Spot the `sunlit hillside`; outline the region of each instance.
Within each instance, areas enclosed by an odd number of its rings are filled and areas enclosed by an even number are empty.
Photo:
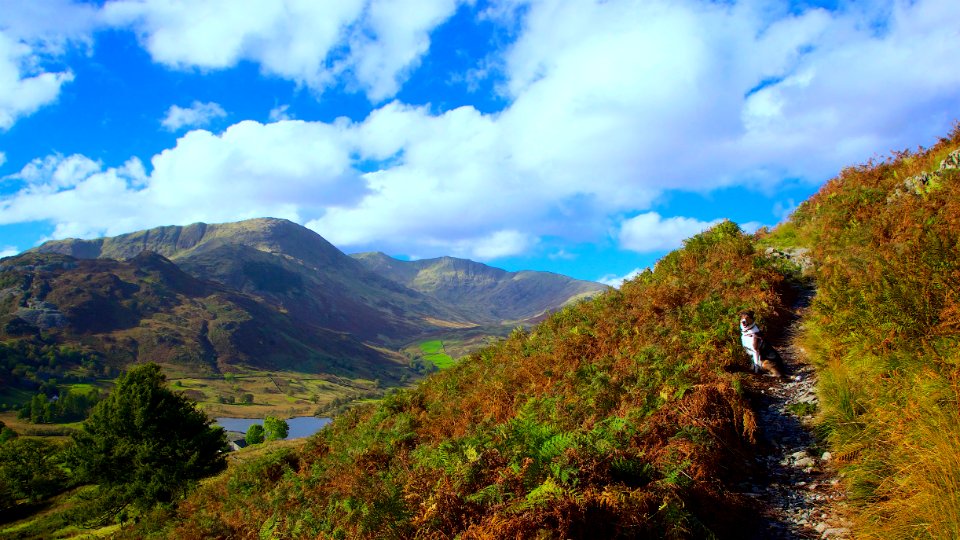
[[[232,469],[184,502],[157,534],[175,537],[317,536],[344,537],[533,537],[541,530],[553,537],[675,535],[700,537],[711,534],[729,535],[751,525],[743,501],[729,492],[728,485],[749,462],[755,420],[742,395],[739,343],[735,336],[737,310],[753,307],[767,323],[785,314],[786,276],[778,261],[764,255],[734,223],[726,222],[694,238],[623,288],[560,311],[529,332],[519,330],[499,344],[482,349],[452,369],[432,376],[415,389],[396,392],[380,402],[340,417],[298,453],[286,451]]]
[[[864,538],[960,537],[960,347],[960,127],[929,150],[899,152],[885,160],[848,168],[796,211],[791,222],[780,227],[771,239],[782,244],[809,247],[816,262],[817,295],[802,340],[820,369],[820,396],[824,407],[820,426],[846,473],[857,513],[859,534]]]

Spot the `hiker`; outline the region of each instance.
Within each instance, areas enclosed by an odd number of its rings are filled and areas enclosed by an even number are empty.
[[[760,373],[767,370],[777,377],[781,376],[778,366],[781,362],[780,354],[764,339],[762,331],[755,321],[753,311],[746,310],[739,313],[741,336],[741,342],[752,362],[753,373]]]

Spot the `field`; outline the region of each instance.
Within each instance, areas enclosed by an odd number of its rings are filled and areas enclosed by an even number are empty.
[[[270,415],[285,417],[312,415],[318,410],[353,399],[367,397],[379,391],[379,381],[360,379],[347,379],[335,376],[292,372],[253,372],[242,374],[227,374],[223,376],[201,377],[182,377],[170,376],[168,380],[174,390],[181,391],[197,402],[202,410],[212,417],[222,416],[252,418]]]
[[[455,362],[452,357],[447,354],[444,347],[444,342],[440,340],[431,340],[419,344],[420,351],[422,352],[422,358],[431,363],[440,369],[445,369],[452,366]]]

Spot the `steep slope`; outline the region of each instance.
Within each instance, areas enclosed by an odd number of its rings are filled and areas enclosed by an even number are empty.
[[[958,354],[960,339],[960,127],[929,150],[899,152],[885,160],[848,168],[797,209],[790,221],[777,229],[767,241],[782,248],[806,247],[816,267],[817,293],[800,341],[819,369],[820,427],[831,446],[830,450],[845,477],[855,511],[855,533],[862,538],[955,538],[960,536],[960,366]]]
[[[445,322],[468,323],[463,316],[438,301],[379,276],[344,254],[313,231],[286,220],[263,218],[233,223],[208,225],[200,223],[182,227],[176,226],[164,227],[96,240],[67,240],[47,242],[35,250],[46,253],[59,253],[81,258],[129,259],[146,249],[166,256],[194,276],[219,282],[260,297],[308,324],[340,332],[348,332],[361,339],[393,346],[412,340],[415,336],[441,328]]]
[[[578,280],[552,273],[530,271],[510,272],[468,260],[446,257],[413,261],[402,261],[378,252],[351,255],[373,271],[404,286],[438,299],[464,313],[480,324],[514,323],[541,319],[547,311],[554,310],[573,301],[597,295],[608,288],[602,284]]]
[[[756,524],[746,499],[732,494],[728,485],[753,461],[750,453],[755,417],[740,394],[743,361],[735,328],[737,311],[751,306],[769,325],[785,314],[787,288],[783,270],[733,224],[728,221],[687,241],[686,246],[618,290],[558,311],[529,332],[516,331],[506,340],[477,352],[449,370],[431,376],[414,389],[397,392],[378,403],[340,416],[297,454],[287,449],[235,467],[184,502],[174,516],[157,520],[167,537],[421,537],[428,538],[633,537],[740,537]],[[145,535],[148,525],[129,534]]]
[[[258,300],[215,283],[194,278],[157,253],[143,251],[127,261],[75,259],[71,256],[45,253],[30,253],[0,261],[0,340],[28,340],[40,343],[66,344],[93,352],[106,365],[118,368],[133,362],[153,361],[176,368],[178,372],[206,374],[230,371],[242,366],[260,369],[296,369],[392,378],[398,376],[399,367],[383,355],[346,334],[330,331],[289,316]]]

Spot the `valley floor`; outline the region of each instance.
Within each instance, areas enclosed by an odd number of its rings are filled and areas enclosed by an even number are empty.
[[[763,516],[763,530],[756,533],[754,538],[807,539],[845,539],[851,537],[850,524],[845,518],[845,494],[830,455],[814,436],[812,422],[818,402],[815,392],[817,378],[814,368],[806,362],[804,351],[795,345],[793,338],[803,320],[803,314],[814,294],[813,290],[803,290],[795,307],[795,318],[779,343],[775,343],[783,358],[786,369],[782,380],[769,375],[752,377],[746,386],[757,415],[759,451],[755,457],[756,467],[754,475],[739,486],[745,496],[755,501],[757,513]]]

